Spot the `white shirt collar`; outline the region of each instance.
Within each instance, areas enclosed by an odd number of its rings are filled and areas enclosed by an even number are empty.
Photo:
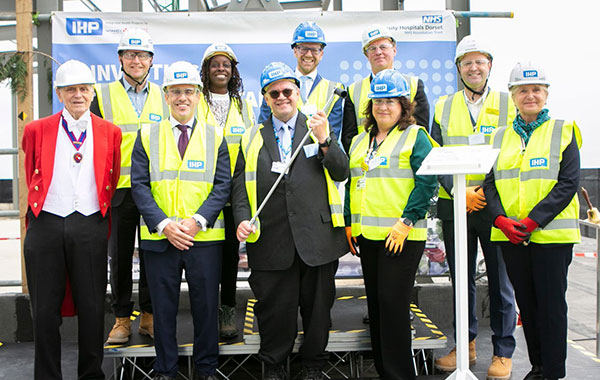
[[[306,75],[301,73],[298,69],[299,68],[296,68],[295,73],[296,76],[299,80],[302,76],[306,76],[311,78],[313,82],[316,80],[317,73],[317,69],[314,70],[310,73]]]
[[[71,132],[76,128],[81,131],[85,131],[88,125],[91,125],[91,117],[89,109],[76,121],[66,108],[63,108],[62,115],[66,122],[67,122],[68,130]]]
[[[487,86],[484,92],[481,97],[479,97],[476,101],[472,101],[468,95],[467,94],[466,89],[464,92],[463,90],[465,101],[466,99],[467,104],[476,105],[478,105],[483,102],[486,98],[489,92],[489,86]]]
[[[189,128],[193,128],[195,118],[194,116],[189,120],[185,123],[181,123],[176,120],[173,116],[168,117],[172,127],[172,128],[176,128],[180,124],[188,126]]]

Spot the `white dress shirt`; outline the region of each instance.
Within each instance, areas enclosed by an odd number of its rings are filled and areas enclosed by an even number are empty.
[[[69,137],[62,126],[62,118],[59,123],[55,152],[52,178],[42,210],[59,216],[65,217],[76,211],[86,216],[90,215],[100,210],[97,192],[93,158],[94,157],[93,130],[91,126],[91,118],[89,110],[76,121],[67,110],[63,109],[62,114],[68,125],[68,129],[78,140],[82,132],[86,131],[86,138],[79,150],[74,147]],[[80,162],[76,163],[73,157],[78,151],[83,157]]]
[[[304,96],[304,99],[308,99],[310,92],[314,83],[316,79],[317,74],[317,70],[316,69],[307,75],[303,74],[296,67],[295,74],[295,75],[300,82],[301,83],[301,87],[300,89]],[[307,77],[304,84],[303,84],[301,79],[302,75]]]
[[[472,101],[467,95],[465,90],[464,94],[465,100],[471,116],[476,123],[477,121],[485,100],[489,93],[489,88],[488,86],[482,95],[476,101]]]

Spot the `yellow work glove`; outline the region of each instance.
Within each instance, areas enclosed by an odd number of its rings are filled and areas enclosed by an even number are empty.
[[[356,237],[352,237],[352,229],[350,226],[346,226],[345,229],[347,240],[349,245],[350,251],[354,256],[360,256],[360,251],[358,246]]]
[[[483,191],[482,186],[471,186],[466,188],[466,202],[467,212],[469,213],[483,209],[487,205]]]
[[[391,229],[387,236],[385,245],[386,249],[386,255],[391,256],[397,255],[402,252],[403,246],[407,237],[409,233],[413,227],[406,224],[400,218],[394,225]]]

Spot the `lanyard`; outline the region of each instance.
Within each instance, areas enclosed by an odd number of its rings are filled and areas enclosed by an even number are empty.
[[[87,130],[82,132],[79,138],[80,139],[76,139],[74,134],[68,130],[68,125],[64,117],[61,114],[61,123],[72,144],[77,151],[79,151],[79,150],[83,144],[86,138],[86,134]]]

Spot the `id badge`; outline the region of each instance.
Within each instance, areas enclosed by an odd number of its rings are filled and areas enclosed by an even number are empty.
[[[367,170],[372,170],[378,167],[384,162],[386,161],[386,158],[384,157],[375,157],[377,158],[373,158],[369,163],[369,169]]]
[[[319,146],[317,143],[312,143],[314,144],[304,145],[303,147],[306,158],[310,158],[318,154]]]
[[[468,136],[468,139],[469,145],[480,145],[485,144],[485,137],[483,133],[476,133],[478,134],[473,134]]]
[[[358,178],[357,185],[357,190],[361,190],[365,188],[366,184],[366,179],[367,178],[363,177],[359,179]]]
[[[286,164],[283,162],[278,161],[276,162],[272,162],[272,166],[271,171],[278,174],[281,174],[285,169]]]

